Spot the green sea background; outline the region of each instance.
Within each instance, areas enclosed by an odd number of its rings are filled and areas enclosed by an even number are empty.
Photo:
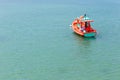
[[[19,1],[17,0],[0,0],[0,80],[120,80],[120,0],[99,0],[101,1],[95,0],[62,0],[58,1],[52,0],[49,1],[45,0],[28,0],[30,1],[24,0]],[[73,20],[81,15],[85,14],[86,12],[87,16],[94,20],[92,24],[93,28],[97,29],[97,34],[96,38],[86,38],[79,36],[74,33],[69,25],[73,22]]]

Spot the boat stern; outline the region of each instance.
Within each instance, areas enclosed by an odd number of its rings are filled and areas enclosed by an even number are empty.
[[[95,37],[96,36],[96,32],[92,32],[90,33],[86,33],[85,32],[84,37]]]

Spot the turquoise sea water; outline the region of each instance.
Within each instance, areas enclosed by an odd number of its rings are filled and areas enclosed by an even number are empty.
[[[101,2],[103,1],[96,2],[98,1],[86,2],[74,2],[73,0],[68,3],[68,1],[63,1],[57,2],[57,1],[53,3],[49,1],[49,2],[45,3],[44,1],[40,3],[41,2],[30,3],[14,2],[16,3],[11,2],[7,2],[0,3],[0,80],[120,80],[120,40],[120,36],[119,32],[120,28],[120,10],[119,6],[120,2],[119,1],[113,2],[113,0]],[[94,19],[94,23],[92,23],[93,27],[97,30],[98,34],[97,34],[96,38],[84,38],[79,36],[75,34],[69,26],[75,18],[80,16],[84,14],[85,12],[90,18]]]

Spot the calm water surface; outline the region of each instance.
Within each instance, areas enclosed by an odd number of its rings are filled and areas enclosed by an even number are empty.
[[[67,1],[64,4],[60,3],[38,3],[30,4],[6,3],[0,4],[0,80],[120,80],[120,42],[120,36],[119,32],[120,28],[120,15],[119,2],[113,2],[99,3],[92,3],[94,4],[87,3],[79,4],[81,3],[73,4],[68,4]],[[87,13],[89,17],[91,17],[95,22],[91,25],[98,31],[98,35],[94,38],[84,38],[79,36],[74,33],[69,26],[76,17],[81,15]]]

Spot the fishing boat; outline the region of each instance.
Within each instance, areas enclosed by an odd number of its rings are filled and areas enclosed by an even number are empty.
[[[95,28],[94,30],[90,24],[90,23],[94,21],[92,20],[86,16],[86,13],[84,16],[80,16],[80,18],[77,18],[73,21],[71,26],[74,32],[79,35],[85,37],[95,37],[97,32],[96,32]]]

